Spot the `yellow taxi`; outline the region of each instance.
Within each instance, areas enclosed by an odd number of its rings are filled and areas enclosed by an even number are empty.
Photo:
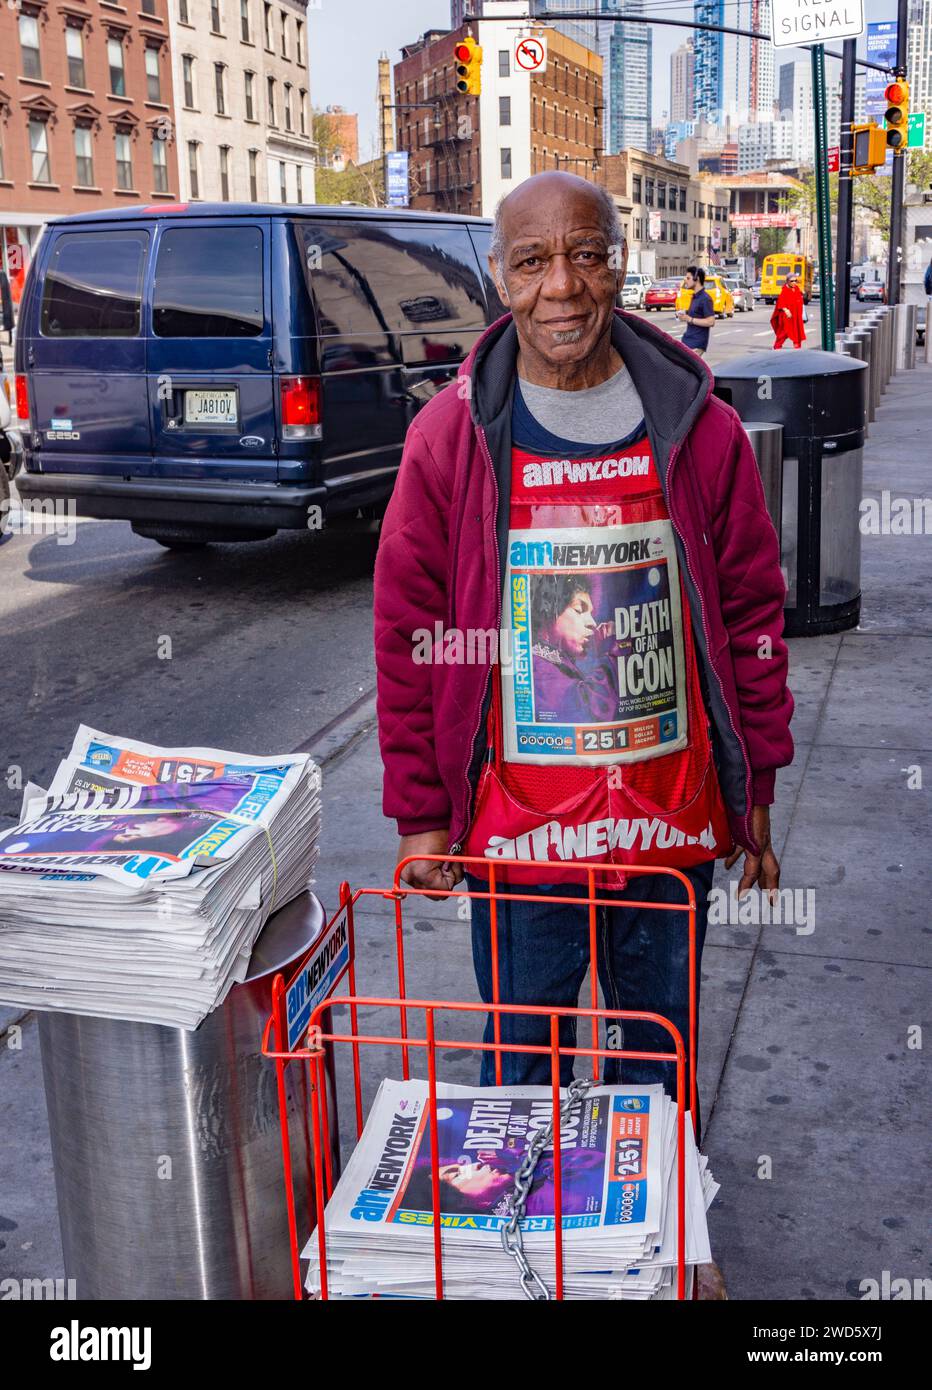
[[[735,308],[733,296],[719,276],[707,272],[704,288],[711,297],[715,314],[717,318],[734,317]],[[676,311],[688,310],[693,296],[694,291],[681,286],[676,299]]]

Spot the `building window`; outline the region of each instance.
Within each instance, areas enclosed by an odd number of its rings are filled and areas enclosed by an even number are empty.
[[[249,5],[249,0],[240,0],[241,30],[241,39],[246,42],[251,42]]]
[[[216,113],[219,115],[226,115],[224,75],[225,69],[223,63],[214,63],[215,75],[215,91]]]
[[[499,50],[498,56],[499,62],[499,77],[506,77],[510,76],[510,54],[508,50]]]
[[[86,85],[86,77],[82,28],[76,25],[68,25],[65,31],[66,49],[68,68],[68,81],[70,86],[85,89]]]
[[[74,145],[76,168],[76,185],[83,187],[94,187],[92,132],[88,126],[82,125],[74,127]]]
[[[184,24],[189,24],[189,17],[187,0],[179,0],[179,5],[178,9],[179,17],[179,21]]]
[[[109,70],[110,93],[114,95],[126,96],[123,46],[121,38],[112,36],[108,38],[107,47]]]
[[[117,188],[129,190],[133,188],[133,179],[131,153],[131,138],[129,133],[117,131],[115,139],[117,182]]]
[[[192,109],[196,107],[194,85],[194,59],[189,55],[184,55],[182,61],[184,96],[185,108]]]
[[[285,83],[283,89],[283,105],[285,129],[290,132],[292,129],[292,85],[289,83]]]
[[[29,136],[31,160],[31,169],[32,183],[51,183],[51,178],[48,147],[48,135],[45,121],[30,119],[29,124]]]
[[[279,161],[279,181],[280,201],[287,204],[287,170],[285,161]]]
[[[687,195],[687,191],[685,187],[681,187],[679,195],[679,212],[686,212]]]
[[[300,133],[305,136],[307,135],[307,92],[303,89],[299,89],[299,123]]]
[[[210,7],[211,29],[213,33],[218,35],[222,33],[221,22],[221,17],[220,0],[211,0]]]
[[[221,146],[219,150],[219,163],[220,179],[221,201],[230,201],[229,170],[229,147],[225,146]]]
[[[197,142],[188,142],[188,166],[190,193],[191,199],[199,199],[198,159],[198,151]]]
[[[501,175],[502,179],[512,179],[512,161],[510,148],[502,148],[500,152],[501,164]]]
[[[511,122],[511,100],[510,96],[499,96],[499,124],[503,126],[510,126]]]
[[[275,104],[275,79],[271,77],[267,77],[267,93],[268,115],[268,123],[272,126],[276,126],[277,122]]]
[[[654,207],[654,179],[647,178],[645,181],[645,194],[644,201],[646,206]]]
[[[640,203],[642,199],[642,179],[641,175],[634,175],[632,179],[632,198],[635,203]]]
[[[666,188],[666,183],[663,181],[658,181],[657,186],[657,206],[661,209],[665,209],[667,205]]]
[[[300,205],[304,202],[303,189],[303,166],[300,164],[296,164],[297,196],[297,201]]]
[[[156,13],[155,0],[141,0],[141,4],[140,7],[143,14],[153,15]]]
[[[295,28],[296,32],[295,45],[295,51],[296,61],[300,66],[304,66],[304,51],[303,47],[304,39],[304,27],[302,21],[296,19]]]
[[[281,31],[280,36],[281,54],[284,58],[288,58],[287,33],[287,16],[285,11],[280,11],[280,17]]]
[[[245,116],[247,121],[251,121],[255,120],[254,104],[254,73],[247,71],[244,74]]]
[[[158,49],[149,45],[145,50],[145,66],[147,89],[147,101],[155,103],[161,103],[161,95],[159,55]]]
[[[18,24],[23,66],[23,73],[26,78],[41,79],[42,75],[39,39],[39,25],[37,16],[32,14],[20,14]]]
[[[250,200],[254,203],[258,202],[257,155],[257,151],[251,149],[248,154],[249,183],[250,193]]]
[[[166,141],[156,135],[153,139],[152,148],[153,191],[159,193],[167,193],[169,189]]]
[[[273,19],[272,8],[271,4],[266,0],[264,7],[265,47],[267,51],[274,51]]]

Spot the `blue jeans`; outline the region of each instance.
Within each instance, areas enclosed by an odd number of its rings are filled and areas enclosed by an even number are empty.
[[[561,898],[586,896],[583,886],[566,883],[513,890],[546,894],[542,902],[498,902],[499,1002],[576,1007],[590,960],[588,907],[562,905]],[[598,972],[605,1008],[657,1012],[675,1025],[682,1036],[688,1059],[688,914],[620,906],[597,908]],[[662,1083],[669,1094],[676,1098],[676,1064],[631,1060],[605,1062],[604,1079],[607,1084]],[[473,957],[481,999],[492,1002],[492,970],[488,900],[471,900]],[[684,887],[672,875],[633,875],[624,891],[604,890],[599,896],[685,903]],[[551,1084],[550,1054],[502,1053],[502,1083],[506,1085]],[[672,1051],[671,1035],[654,1023],[618,1020],[622,1034],[612,1042],[618,1049]],[[501,1041],[550,1045],[550,1019],[540,1015],[501,1015]],[[684,871],[692,881],[696,898],[697,996],[714,860]],[[559,1026],[560,1046],[576,1046],[576,1019],[562,1018]],[[495,1053],[483,1052],[481,1085],[495,1085]],[[561,1057],[561,1085],[572,1080],[574,1057]],[[488,892],[488,884],[467,874],[468,889]],[[485,1024],[484,1042],[494,1041],[491,1015]],[[588,1021],[580,1045],[590,1045]],[[590,1059],[581,1059],[580,1074],[585,1074]]]

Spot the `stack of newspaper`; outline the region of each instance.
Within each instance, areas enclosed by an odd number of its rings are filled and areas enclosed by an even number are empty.
[[[233,984],[245,977],[254,942],[269,914],[305,890],[317,860],[320,823],[320,770],[306,754],[264,758],[205,748],[159,748],[81,726],[48,791],[30,784],[24,794],[20,824],[0,836],[0,1002],[193,1028],[222,1001]]]
[[[659,1086],[594,1086],[570,1109],[561,1129],[562,1217],[566,1299],[670,1299],[676,1296],[677,1220],[676,1106]],[[431,1143],[427,1082],[383,1081],[361,1136],[324,1214],[329,1298],[380,1296],[434,1298],[435,1284]],[[549,1087],[470,1087],[438,1085],[438,1163],[444,1298],[523,1299],[517,1266],[501,1245],[501,1228],[508,1222],[517,1171],[533,1135],[552,1121],[552,1095]],[[550,1148],[539,1159],[521,1223],[525,1255],[552,1295],[555,1288],[554,1152]],[[688,1115],[686,1127],[686,1260],[689,1271],[711,1259],[705,1214],[718,1189],[696,1148]],[[319,1242],[315,1231],[302,1255],[310,1261],[305,1287],[313,1296],[321,1293]]]

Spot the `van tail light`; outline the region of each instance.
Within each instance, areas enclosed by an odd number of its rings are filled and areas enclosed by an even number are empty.
[[[17,374],[15,378],[16,411],[20,421],[25,423],[29,418],[29,408],[27,382],[25,374]]]
[[[286,440],[313,440],[321,438],[321,394],[319,377],[289,376],[280,378],[280,391],[282,438]]]

